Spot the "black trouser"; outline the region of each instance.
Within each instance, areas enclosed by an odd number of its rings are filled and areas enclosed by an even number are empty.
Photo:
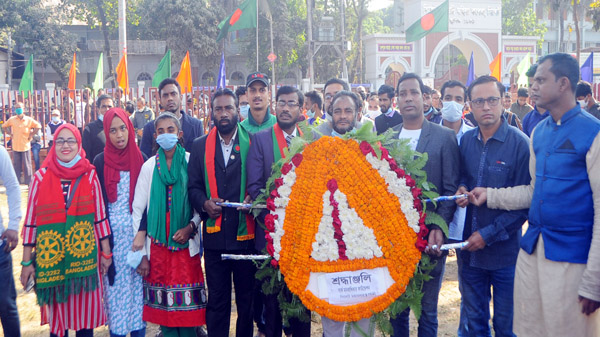
[[[282,337],[282,318],[278,300],[276,294],[270,295],[263,295],[265,328],[264,332],[267,337]],[[285,332],[287,335],[291,334],[295,337],[310,337],[310,333],[311,321],[303,322],[296,318],[289,319],[290,326],[285,328]],[[310,310],[309,313],[309,318],[310,316]]]
[[[253,337],[253,291],[255,283],[255,275],[256,269],[252,261],[226,260],[221,259],[221,253],[238,254],[253,254],[249,251],[235,251],[205,250],[204,254],[206,273],[206,282],[208,290],[208,301],[206,309],[206,323],[209,337],[228,337],[229,333],[231,309],[232,274],[235,293],[237,312],[236,337]]]

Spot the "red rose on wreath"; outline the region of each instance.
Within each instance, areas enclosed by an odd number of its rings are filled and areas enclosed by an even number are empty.
[[[303,157],[301,153],[298,153],[292,157],[292,160],[291,160],[294,165],[294,166],[298,167],[300,164],[303,158]]]
[[[279,195],[277,189],[273,189],[275,190],[272,190],[270,194],[270,198],[274,198],[279,197]]]
[[[267,209],[270,211],[275,211],[276,207],[275,208],[274,200],[272,198],[268,198],[266,203],[267,205]]]
[[[413,179],[412,177],[408,176],[405,177],[407,186],[411,187],[411,188],[415,186],[416,184],[416,183]]]
[[[333,193],[338,189],[337,181],[334,179],[330,179],[327,183],[327,187],[330,192]]]
[[[283,178],[278,178],[276,179],[275,180],[275,184],[276,188],[278,188],[283,185]]]
[[[266,229],[270,232],[274,232],[275,230],[274,216],[270,214],[267,214],[265,217],[265,225]]]
[[[359,146],[360,149],[363,154],[366,155],[369,153],[375,154],[374,153],[374,151],[371,145],[366,141],[362,141]]]
[[[278,261],[274,259],[271,259],[270,263],[273,267],[277,268],[278,266]]]
[[[421,194],[421,192],[422,192],[420,188],[413,188],[412,190],[412,194],[415,199],[418,199]]]
[[[404,175],[406,175],[404,170],[400,168],[398,168],[394,170],[399,178],[402,178],[406,176]]]
[[[285,163],[282,167],[281,172],[283,173],[281,174],[286,174],[290,172],[293,167],[291,163]]]
[[[418,250],[422,252],[424,251],[427,246],[427,241],[420,238],[418,238],[416,243],[415,245]]]

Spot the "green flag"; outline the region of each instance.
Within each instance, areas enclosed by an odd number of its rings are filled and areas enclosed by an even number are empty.
[[[244,29],[253,28],[257,28],[257,7],[256,0],[246,0],[226,19],[219,23],[218,27],[220,30],[219,34],[217,38],[217,42],[226,36],[228,32]]]
[[[152,87],[158,87],[161,82],[165,79],[171,77],[171,51],[170,48],[160,62],[154,75],[152,82]]]
[[[96,73],[95,78],[92,84],[92,88],[96,91],[99,89],[103,88],[104,77],[103,72],[103,53],[101,53],[99,59]]]
[[[34,78],[33,69],[33,54],[31,54],[28,62],[24,71],[19,87],[19,92],[23,92],[24,98],[28,97],[29,93],[33,91],[33,82]]]
[[[518,72],[519,76],[518,81],[517,80],[518,87],[526,87],[529,85],[528,78],[526,74],[529,69],[531,65],[530,57],[530,53],[528,52],[526,56],[521,60],[517,67]]]
[[[411,25],[406,31],[406,42],[412,42],[418,40],[433,32],[448,32],[449,1],[447,0],[440,5]]]

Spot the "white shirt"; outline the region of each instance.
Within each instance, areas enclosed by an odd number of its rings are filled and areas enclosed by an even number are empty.
[[[402,128],[400,133],[399,135],[399,139],[408,139],[409,141],[409,145],[413,151],[416,151],[416,149],[421,132],[422,129],[412,130],[407,130],[406,128]]]
[[[292,138],[296,137],[297,133],[297,128],[294,128],[292,133],[290,134],[289,134],[284,130],[282,128],[282,131],[285,139],[286,137],[286,140],[288,136],[292,136]]]
[[[225,166],[227,166],[229,158],[230,158],[234,143],[234,140],[237,134],[237,126],[233,135],[229,142],[229,144],[226,144],[224,140],[221,136],[219,132],[218,133],[219,138],[224,160]]]
[[[10,157],[6,149],[2,146],[0,146],[0,176],[6,189],[9,217],[7,229],[18,231],[19,229],[19,224],[22,217],[21,210],[21,191],[19,185],[19,183],[13,168]],[[5,228],[3,222],[2,216],[0,213],[0,236],[4,233]],[[0,249],[3,249],[2,245],[2,241],[0,241]]]

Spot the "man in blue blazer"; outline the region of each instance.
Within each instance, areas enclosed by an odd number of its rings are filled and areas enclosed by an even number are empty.
[[[422,153],[428,153],[428,161],[423,169],[427,175],[427,181],[435,186],[440,195],[454,195],[458,187],[460,171],[460,154],[457,141],[453,130],[427,120],[424,115],[423,97],[424,93],[424,84],[418,75],[411,73],[406,73],[399,80],[397,87],[397,102],[404,121],[392,128],[396,133],[396,137],[408,140],[412,149]],[[438,226],[429,225],[428,245],[425,251],[436,265],[430,273],[431,279],[423,285],[422,312],[419,320],[418,337],[437,336],[437,309],[438,297],[444,274],[446,256],[442,254],[439,248],[445,241],[444,234]],[[456,206],[453,201],[438,202],[437,207],[430,203],[426,205],[427,209],[436,213],[444,219],[448,225],[452,221]],[[409,336],[409,308],[392,321],[395,336]]]
[[[183,146],[187,152],[191,152],[193,141],[204,134],[204,130],[202,121],[185,113],[181,108],[181,89],[179,84],[174,78],[167,78],[159,84],[158,90],[160,98],[160,103],[163,110],[175,114],[180,120],[182,128],[184,142]],[[154,145],[154,119],[144,126],[142,138],[140,146],[140,150],[148,157],[156,154],[158,147]]]
[[[276,112],[277,122],[274,126],[254,134],[248,154],[247,161],[247,191],[253,200],[257,198],[270,176],[273,163],[284,157],[284,150],[294,137],[300,136],[300,131],[297,126],[304,101],[304,95],[296,88],[289,86],[283,86],[276,92]],[[268,337],[282,337],[282,319],[278,304],[277,295],[263,295],[264,310],[263,315],[265,325],[263,333]],[[291,334],[296,337],[310,337],[310,322],[302,322],[296,319],[291,319],[289,332],[286,328],[286,335]],[[266,248],[265,232],[262,226],[267,211],[263,211],[255,230],[255,250],[262,251]]]

